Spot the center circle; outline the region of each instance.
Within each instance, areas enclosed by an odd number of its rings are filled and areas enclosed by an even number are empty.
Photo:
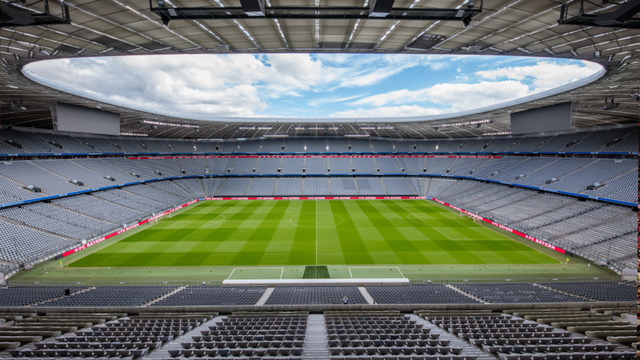
[[[209,225],[218,225],[226,220],[226,216],[223,214],[219,214],[214,218],[210,220],[209,221]]]
[[[341,224],[344,220],[341,216],[330,213],[310,213],[308,214],[301,214],[293,216],[289,219],[289,222],[297,226],[305,228],[328,228],[335,227]]]

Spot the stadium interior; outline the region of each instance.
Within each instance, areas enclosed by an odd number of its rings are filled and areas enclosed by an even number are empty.
[[[0,271],[0,358],[294,359],[405,360],[606,360],[637,359],[638,174],[640,99],[640,1],[402,0],[313,1],[245,0],[188,1],[182,0],[2,0],[0,30]],[[404,199],[431,199],[451,209],[561,252],[609,275],[606,279],[557,277],[510,281],[510,273],[490,281],[469,277],[451,280],[413,279],[395,283],[379,279],[300,279],[286,283],[261,279],[252,282],[194,281],[48,281],[46,277],[20,281],[20,276],[43,266],[62,267],[66,256],[109,244],[122,234],[196,202],[217,199]],[[200,121],[147,113],[72,95],[34,82],[21,73],[24,66],[38,60],[101,56],[232,53],[339,53],[509,55],[590,60],[603,66],[605,74],[594,82],[566,92],[479,113],[427,121],[414,118],[404,121],[277,119]],[[68,106],[119,115],[119,136],[58,130],[56,108]],[[511,135],[512,114],[537,110],[570,103],[571,129]]]

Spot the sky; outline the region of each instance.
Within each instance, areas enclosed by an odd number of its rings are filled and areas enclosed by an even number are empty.
[[[147,112],[189,119],[210,120],[225,118],[246,118],[267,121],[274,118],[322,118],[382,119],[425,118],[467,112],[512,101],[552,90],[601,73],[601,65],[580,60],[466,55],[359,54],[227,54],[223,55],[163,55],[54,59],[28,64],[22,71],[31,79],[63,91],[88,98]]]

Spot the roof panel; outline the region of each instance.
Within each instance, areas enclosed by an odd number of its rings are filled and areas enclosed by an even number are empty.
[[[640,34],[635,30],[590,26],[558,25],[560,5],[565,1],[547,0],[528,1],[516,0],[484,1],[482,12],[472,19],[468,27],[464,27],[461,21],[418,21],[382,19],[285,19],[278,20],[259,18],[232,20],[171,20],[168,27],[163,26],[158,15],[150,11],[148,0],[68,0],[72,24],[7,28],[1,29],[0,55],[9,63],[7,72],[0,72],[0,99],[20,97],[30,110],[26,112],[9,111],[4,101],[0,109],[0,115],[6,124],[51,128],[51,120],[47,109],[51,101],[63,101],[92,107],[99,103],[51,90],[22,78],[16,69],[23,64],[37,59],[88,55],[101,53],[105,55],[157,53],[256,52],[308,51],[457,53],[461,54],[476,53],[544,56],[554,53],[563,56],[596,60],[609,66],[610,70],[606,77],[594,84],[563,94],[510,108],[464,117],[468,120],[491,117],[495,123],[479,129],[450,127],[437,132],[432,129],[433,122],[412,122],[398,123],[394,131],[376,132],[385,136],[416,138],[462,136],[479,136],[485,131],[504,131],[509,129],[509,112],[566,101],[577,101],[576,125],[580,127],[639,120],[640,103],[631,99],[628,94],[640,83],[639,63]],[[104,109],[122,114],[122,130],[141,130],[137,120],[151,116],[169,121],[188,122],[192,121],[147,114],[106,104],[98,104]],[[467,3],[462,0],[396,0],[393,7],[438,8],[454,8]],[[219,7],[240,7],[239,0],[169,0],[170,7]],[[233,124],[219,123],[201,123],[200,137],[234,137]],[[585,3],[585,12],[594,14],[613,11],[618,5],[612,1],[606,4],[596,1]],[[313,7],[317,0],[270,0],[271,6],[294,6]],[[320,6],[364,6],[365,0],[319,0]],[[603,94],[620,100],[621,104],[615,112],[602,111]],[[171,137],[192,136],[190,132],[179,132],[164,129],[153,134]],[[28,57],[29,51],[40,47],[53,55]],[[43,2],[25,3],[36,11],[43,11]],[[422,48],[409,48],[409,44],[423,44]],[[283,126],[278,131],[286,134],[290,127]],[[460,118],[436,122],[460,122]],[[343,130],[351,127],[338,124]],[[21,55],[19,62],[13,54]],[[7,85],[18,86],[19,91]]]

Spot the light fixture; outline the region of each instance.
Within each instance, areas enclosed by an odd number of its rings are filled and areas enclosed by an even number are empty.
[[[265,17],[265,7],[264,0],[240,0],[243,12],[248,16],[253,17]]]
[[[14,110],[25,111],[28,109],[23,105],[22,99],[21,99],[18,101],[17,99],[13,99],[9,105],[9,108]]]
[[[394,0],[371,0],[369,7],[369,17],[383,18],[389,15],[394,3]]]

